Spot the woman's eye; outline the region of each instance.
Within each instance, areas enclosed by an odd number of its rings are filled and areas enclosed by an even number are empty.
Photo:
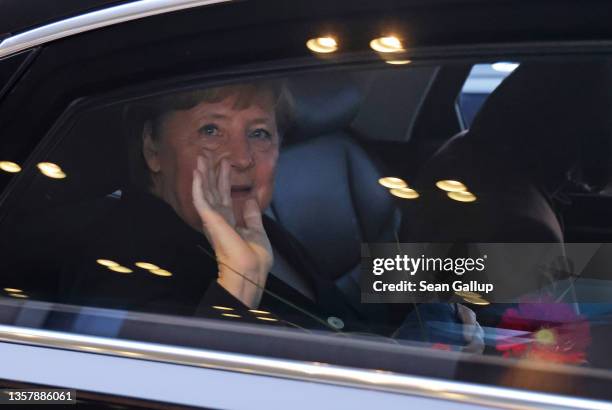
[[[219,129],[216,125],[212,124],[207,124],[200,128],[199,132],[203,135],[208,136],[216,136],[220,133]]]
[[[270,139],[272,138],[272,134],[268,131],[264,129],[255,129],[249,136],[250,138],[259,139]]]

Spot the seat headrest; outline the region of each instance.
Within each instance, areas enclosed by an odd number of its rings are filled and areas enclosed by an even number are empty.
[[[552,178],[566,172],[580,157],[579,152],[592,151],[589,147],[598,147],[595,151],[601,151],[603,147],[609,147],[612,139],[612,66],[609,61],[594,62],[530,62],[521,64],[489,97],[475,119],[468,135],[477,145],[486,146],[501,154],[521,160],[522,165],[532,168],[546,178]],[[604,149],[606,156],[603,162],[609,162],[611,151]]]
[[[492,93],[475,119],[471,129],[453,138],[441,148],[421,171],[414,187],[424,195],[408,209],[401,235],[416,241],[512,242],[517,241],[548,242],[561,242],[563,238],[562,228],[551,204],[551,197],[567,177],[567,173],[580,159],[580,153],[588,143],[606,147],[612,138],[612,69],[608,63],[572,63],[524,63]],[[435,187],[435,182],[444,179],[454,179],[464,182],[477,197],[477,201],[469,205],[450,200],[445,193]]]
[[[363,99],[363,93],[353,78],[347,73],[321,73],[297,76],[290,79],[288,85],[294,100],[294,125],[288,132],[288,139],[292,141],[311,138],[345,129],[349,126],[356,114]]]
[[[335,280],[355,267],[360,262],[362,242],[381,242],[392,241],[399,222],[393,198],[377,181],[382,175],[366,152],[346,134],[338,133],[308,140],[285,149],[279,157],[272,208],[279,223],[298,239],[307,250],[320,272]]]

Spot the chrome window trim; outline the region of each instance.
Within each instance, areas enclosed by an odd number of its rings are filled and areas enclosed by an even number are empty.
[[[403,395],[376,390],[354,388],[329,384],[266,376],[136,359],[9,343],[0,343],[0,350],[3,360],[0,370],[0,379],[16,382],[23,388],[31,388],[43,386],[75,389],[77,400],[93,399],[96,403],[123,404],[131,403],[148,408],[155,408],[154,404],[161,404],[161,408],[190,408],[249,410],[256,408],[271,410],[301,410],[326,409],[337,407],[354,410],[391,409],[466,410],[487,410],[482,406],[469,405],[423,397]]]
[[[165,345],[99,337],[12,326],[0,325],[0,342],[28,345],[138,359],[274,377],[382,391],[443,400],[473,405],[479,405],[510,409],[526,408],[612,410],[612,403],[608,402],[520,390],[406,375],[380,370],[366,370],[313,362],[304,362],[201,349]]]
[[[75,16],[35,28],[9,37],[0,42],[0,58],[40,45],[77,34],[125,22],[161,14],[198,7],[230,2],[236,0],[139,0],[106,8]]]

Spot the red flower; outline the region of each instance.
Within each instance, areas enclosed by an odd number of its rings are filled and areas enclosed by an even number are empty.
[[[515,308],[507,309],[503,315],[500,325],[500,333],[506,333],[497,340],[496,349],[503,353],[503,357],[527,358],[560,363],[580,364],[586,362],[586,349],[591,341],[589,323],[584,317],[576,314],[571,305],[560,303],[554,303],[548,300],[543,302],[522,302]]]

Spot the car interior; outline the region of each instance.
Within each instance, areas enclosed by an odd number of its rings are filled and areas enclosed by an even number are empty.
[[[442,66],[393,67],[352,71],[324,70],[291,76],[287,81],[295,102],[294,123],[283,138],[272,206],[266,211],[299,241],[320,272],[332,279],[356,310],[390,328],[402,319],[402,306],[361,303],[360,280],[361,247],[363,243],[398,242],[545,242],[561,244],[568,242],[606,242],[612,240],[612,200],[610,182],[612,159],[612,73],[610,63],[542,63],[526,61],[497,88],[473,93],[462,91],[474,65],[455,63]],[[14,250],[23,253],[33,248],[43,248],[59,236],[87,229],[89,223],[104,217],[121,197],[121,188],[128,173],[122,127],[123,105],[110,103],[75,112],[48,139],[44,160],[60,164],[69,178],[55,180],[33,172],[22,174],[6,198],[0,223],[3,238],[25,239],[29,249]],[[435,188],[435,182],[442,179],[465,181],[478,198],[473,204],[450,200],[445,193]],[[50,275],[31,283],[14,283],[20,278],[2,278],[6,287],[22,287],[38,298],[52,300],[57,278]],[[421,195],[415,200],[393,196],[378,180],[384,177],[401,177]],[[498,326],[502,307],[494,305],[472,307],[484,328]],[[611,315],[612,308],[598,309],[598,315]]]

